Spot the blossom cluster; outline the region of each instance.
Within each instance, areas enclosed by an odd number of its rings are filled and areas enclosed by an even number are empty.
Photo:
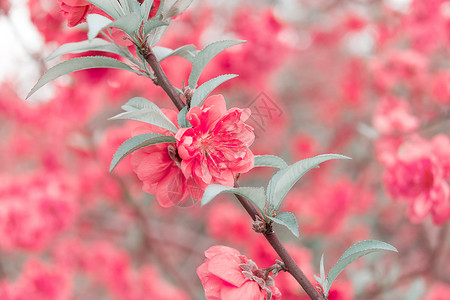
[[[34,53],[31,39],[20,49],[12,46],[15,68],[0,79],[0,275],[0,298],[9,300],[124,299],[201,299],[206,292],[214,299],[228,293],[265,299],[268,291],[253,275],[257,268],[271,266],[278,257],[268,243],[253,231],[248,217],[231,199],[222,199],[201,209],[197,206],[164,208],[199,198],[208,183],[232,184],[240,172],[249,174],[240,178],[242,186],[267,181],[273,172],[268,168],[250,168],[253,154],[276,154],[291,162],[323,153],[344,153],[354,159],[344,166],[332,162],[305,175],[287,196],[281,208],[298,216],[301,243],[274,225],[289,252],[311,282],[319,272],[320,253],[326,252],[325,270],[355,241],[376,238],[391,243],[399,250],[399,256],[360,261],[335,281],[328,299],[402,299],[410,295],[423,300],[444,300],[450,291],[448,270],[442,267],[450,263],[448,234],[450,198],[448,112],[450,101],[448,58],[450,24],[448,0],[376,1],[320,1],[237,2],[193,1],[194,6],[175,19],[157,46],[174,49],[192,43],[198,50],[221,36],[248,41],[219,54],[203,71],[199,84],[220,74],[235,73],[240,76],[214,91],[227,99],[227,110],[220,95],[189,111],[190,128],[178,126],[177,111],[162,109],[178,130],[171,132],[133,121],[106,121],[126,100],[140,95],[161,107],[171,107],[167,95],[147,78],[120,70],[94,69],[77,72],[55,81],[48,89],[23,102],[24,93],[37,78],[22,80],[33,66],[36,70],[46,64],[45,57],[59,45],[86,40],[86,13],[102,13],[85,1],[30,1],[22,8],[12,1],[0,1],[0,19],[11,18],[13,26],[23,26],[15,17],[19,9],[26,9],[43,45]],[[143,147],[124,159],[110,175],[108,168],[115,151],[127,138],[144,133],[159,133],[172,136],[176,142]],[[310,299],[289,274],[283,271],[276,277],[276,287],[266,285],[276,300],[280,291],[282,299]],[[161,62],[164,71],[177,88],[186,83],[193,64],[176,55]],[[92,52],[88,55],[103,55],[120,59],[116,54]],[[225,167],[215,162],[226,157],[229,161]],[[236,139],[234,144],[225,143],[224,137]],[[81,55],[65,54],[63,60]],[[159,1],[154,0],[153,12],[159,7]],[[251,273],[243,273],[242,262]]]
[[[201,107],[194,107],[187,113],[186,118],[193,127],[180,128],[175,135],[177,144],[149,146],[135,152],[132,157],[133,170],[144,183],[143,190],[154,195],[161,206],[166,207],[185,203],[190,197],[201,199],[204,189],[210,184],[217,183],[233,187],[237,174],[248,172],[253,167],[254,156],[248,147],[254,142],[254,135],[252,127],[244,123],[250,115],[249,109],[234,108],[227,110],[225,101],[222,95],[209,96]],[[151,125],[136,129],[135,134],[141,134],[147,132],[171,134],[167,131]],[[165,115],[176,124],[177,112],[167,110]]]

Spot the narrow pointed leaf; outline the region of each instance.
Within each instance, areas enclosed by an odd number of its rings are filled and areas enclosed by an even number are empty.
[[[264,210],[266,199],[265,193],[263,187],[243,187],[235,188],[227,186],[216,184],[211,184],[206,188],[201,201],[202,206],[208,203],[217,196],[222,193],[233,193],[244,197],[251,201],[260,211],[260,212],[264,214]]]
[[[149,36],[148,43],[149,46],[152,47],[158,43],[164,34],[167,29],[169,24],[168,22],[164,22],[153,20],[150,21],[144,25],[144,31],[146,36]]]
[[[245,42],[241,40],[226,40],[224,41],[219,41],[211,44],[207,46],[201,51],[197,54],[193,61],[193,66],[189,78],[188,83],[191,88],[197,88],[197,83],[203,70],[208,63],[213,58],[218,54],[224,50],[232,46]]]
[[[332,159],[349,159],[351,158],[342,155],[334,154],[326,154],[322,155],[319,155],[315,157],[302,160],[288,167],[277,172],[272,178],[269,183],[268,188],[268,198],[270,203],[274,209],[278,209],[286,195],[296,182],[306,173],[313,168],[317,168],[319,164]]]
[[[109,57],[99,56],[89,56],[85,57],[74,58],[56,65],[45,72],[32,89],[27,96],[27,98],[29,97],[40,88],[49,82],[59,77],[73,72],[87,69],[98,68],[105,68],[120,69],[130,71],[136,73],[130,66],[118,60]]]
[[[357,259],[367,254],[374,252],[387,251],[398,252],[396,248],[389,244],[380,241],[372,240],[368,240],[359,242],[350,247],[340,258],[336,264],[331,268],[327,275],[328,285],[328,292],[332,284],[336,278],[344,269],[344,268]]]
[[[188,120],[186,119],[186,115],[188,111],[187,108],[187,106],[185,106],[178,114],[177,119],[179,126],[183,128],[192,127],[192,126]]]
[[[173,133],[177,133],[178,130],[176,126],[165,116],[163,112],[158,109],[156,110],[152,108],[146,108],[144,109],[127,112],[122,113],[110,118],[110,120],[123,119],[139,121],[154,125],[167,130]]]
[[[144,0],[142,4],[141,5],[141,20],[144,21],[144,22],[148,20],[150,11],[153,4],[153,0]]]
[[[127,103],[122,106],[122,110],[123,109],[128,112],[144,109],[149,108],[147,109],[160,110],[158,106],[145,98],[141,97],[135,97],[130,99]]]
[[[81,53],[89,51],[99,51],[117,54],[121,56],[121,53],[117,46],[105,40],[99,38],[95,38],[91,40],[87,40],[79,42],[69,43],[64,44],[51,53],[47,59],[48,61],[62,55],[67,54]]]
[[[204,101],[210,93],[220,85],[225,82],[229,80],[238,76],[239,75],[232,74],[228,74],[226,75],[222,75],[212,79],[206,82],[196,89],[192,98],[191,103],[191,107],[200,106],[202,105]]]
[[[152,133],[146,133],[148,134],[143,134],[135,136],[125,141],[118,149],[115,153],[111,162],[110,168],[110,172],[112,172],[119,162],[128,155],[137,150],[147,146],[163,143],[176,143],[175,137],[160,134]]]
[[[256,155],[255,158],[254,163],[254,167],[272,167],[276,168],[281,169],[288,167],[287,163],[281,158],[277,156],[271,155]]]
[[[140,24],[140,19],[137,13],[133,12],[119,18],[107,26],[110,27],[116,27],[121,29],[125,32],[132,38],[135,32],[138,28]]]
[[[297,222],[296,218],[292,213],[288,212],[284,212],[274,217],[267,217],[271,220],[278,224],[282,225],[286,227],[298,238],[299,236],[299,231]]]
[[[89,30],[88,31],[88,39],[91,40],[95,38],[100,32],[110,24],[113,22],[113,21],[106,17],[98,14],[88,14],[86,18]]]
[[[171,18],[181,13],[187,9],[193,1],[194,0],[176,0],[174,4],[173,4],[165,15],[165,18]]]
[[[120,15],[116,10],[112,2],[117,0],[87,0],[87,1],[103,11],[114,19],[116,19],[120,17]]]
[[[164,47],[154,47],[153,50],[156,56],[160,62],[169,57],[174,56],[180,56],[186,59],[192,63],[196,53],[195,46],[191,45],[185,45],[174,50]]]

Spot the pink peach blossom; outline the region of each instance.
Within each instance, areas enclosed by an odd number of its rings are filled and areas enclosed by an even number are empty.
[[[170,207],[179,204],[183,204],[191,197],[187,185],[187,181],[180,167],[180,159],[176,152],[176,145],[164,143],[150,146],[135,151],[132,155],[131,162],[133,170],[137,175],[139,179],[143,182],[143,190],[148,193],[156,195],[156,199],[161,206],[166,207]],[[168,135],[174,135],[171,132],[152,125],[146,125],[138,128],[134,131],[134,135],[149,133],[158,133]],[[176,123],[177,112],[170,110],[162,110],[175,125]]]
[[[180,129],[175,136],[178,143],[178,153],[181,159],[181,169],[193,186],[203,189],[209,184],[214,183],[233,186],[235,177],[239,173],[246,173],[254,166],[254,156],[248,147],[253,143],[255,137],[252,127],[244,123],[250,115],[249,109],[232,108],[227,111],[223,95],[216,95],[208,98],[202,107],[193,107],[188,113],[186,117],[193,127]]]
[[[239,253],[237,250],[224,246],[214,246],[205,251],[206,261],[196,269],[205,290],[205,295],[207,300],[231,300],[240,299],[253,300],[274,299],[281,299],[281,294],[278,289],[274,285],[273,279],[264,280],[258,271],[259,271],[255,263]],[[269,297],[266,296],[269,290]]]
[[[58,0],[61,6],[61,10],[67,19],[69,27],[73,27],[77,25],[86,21],[86,17],[94,8],[94,6],[85,0]]]

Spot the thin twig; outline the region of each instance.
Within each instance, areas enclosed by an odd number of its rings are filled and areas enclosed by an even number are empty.
[[[264,236],[280,257],[284,262],[288,272],[296,279],[311,299],[316,300],[324,300],[324,297],[317,291],[312,283],[308,279],[282,244],[275,232],[271,228],[269,232],[264,233]],[[179,111],[185,106],[185,105],[174,87],[170,82],[153,52],[151,48],[144,42],[140,49],[141,53],[153,70],[157,79],[155,83],[163,88]],[[237,198],[241,204],[253,220],[256,220],[256,216],[261,216],[255,207],[248,200],[243,197],[236,195]]]

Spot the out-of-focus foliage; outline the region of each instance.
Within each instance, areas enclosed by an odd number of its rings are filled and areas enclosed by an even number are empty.
[[[179,88],[198,81],[199,85],[223,73],[240,75],[217,89],[235,106],[253,110],[248,123],[255,128],[256,139],[252,147],[255,155],[271,154],[283,157],[288,163],[325,153],[344,153],[354,159],[343,163],[327,162],[320,169],[308,172],[286,197],[281,210],[295,213],[299,223],[300,241],[279,227],[288,249],[311,281],[319,271],[320,254],[326,253],[326,271],[352,243],[366,239],[383,240],[395,246],[400,254],[359,260],[333,283],[328,299],[414,299],[437,300],[450,293],[449,252],[450,180],[450,144],[449,129],[450,81],[449,48],[450,40],[450,2],[442,0],[378,1],[297,0],[293,1],[195,1],[190,9],[177,16],[157,46],[173,49],[192,43],[198,50],[217,40],[236,39],[248,41],[219,53],[195,79],[189,80],[192,63],[181,57],[169,56],[161,63],[171,81]],[[197,204],[166,209],[160,207],[154,197],[142,192],[142,183],[133,172],[130,159],[125,158],[111,175],[108,171],[113,155],[121,143],[131,137],[141,124],[134,121],[108,121],[130,97],[144,97],[164,108],[173,108],[167,96],[147,78],[123,70],[92,69],[74,73],[54,81],[47,94],[38,92],[25,103],[22,83],[9,76],[1,83],[0,96],[0,238],[0,299],[201,299],[203,290],[194,270],[204,262],[203,252],[213,244],[223,244],[238,249],[260,267],[271,266],[277,257],[266,241],[252,231],[249,216],[229,199],[213,202],[202,208]],[[64,13],[70,13],[67,1],[28,1],[30,17],[46,44],[40,53],[30,53],[38,66],[47,64],[45,58],[62,43],[85,41],[88,32],[85,23],[69,29]],[[290,274],[281,273],[275,278],[283,299],[308,299]],[[272,168],[256,168],[240,179],[243,187],[270,180],[274,172]],[[18,3],[0,0],[0,19],[10,18]],[[92,52],[116,59],[117,54]],[[63,55],[63,61],[80,55]]]

